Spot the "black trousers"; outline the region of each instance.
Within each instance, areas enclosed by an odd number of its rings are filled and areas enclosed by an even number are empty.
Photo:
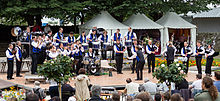
[[[206,66],[205,73],[207,74],[211,74],[211,68],[213,60],[213,57],[208,57],[206,60]]]
[[[136,63],[136,59],[137,58],[133,59],[132,69],[131,67],[132,71],[133,74],[135,72],[133,71],[137,68],[135,68]],[[137,67],[137,66],[136,65],[136,67]],[[137,72],[137,71],[136,70],[136,72]]]
[[[8,65],[7,76],[8,79],[12,78],[13,74],[13,69],[14,63],[13,65],[13,60],[7,60]]]
[[[148,63],[148,73],[150,73],[151,71],[151,64],[152,66],[152,73],[153,71],[154,73],[155,63],[155,55],[153,54],[149,54],[147,58],[148,60],[147,59]]]
[[[20,76],[21,69],[22,61],[22,60],[21,57],[19,62],[16,58],[16,76]]]
[[[107,51],[106,50],[102,50],[101,55],[102,55],[102,59],[105,60],[107,59]]]
[[[118,57],[117,54],[115,59],[116,61],[117,73],[122,73],[122,69],[123,61],[123,55],[119,55]]]
[[[127,47],[128,55],[130,58],[132,56],[131,47]]]
[[[173,63],[174,60],[167,60],[167,66],[168,66]]]
[[[137,65],[136,69],[137,75],[137,80],[142,80],[143,78],[143,70],[145,62],[138,62]]]
[[[32,63],[31,74],[35,74],[37,72],[37,68],[38,58],[38,53],[33,53],[32,56]]]
[[[185,72],[187,75],[189,66],[189,59],[191,58],[187,57],[187,61],[182,63],[186,65]]]
[[[81,67],[82,69],[82,62],[81,64],[82,60],[82,57],[78,57],[74,59],[76,59],[76,61],[78,61],[75,66],[76,66],[76,71],[75,71],[78,76],[78,73],[80,69]]]
[[[202,73],[201,63],[202,57],[196,56],[195,59],[196,59],[196,63],[197,69],[199,74],[203,74]]]

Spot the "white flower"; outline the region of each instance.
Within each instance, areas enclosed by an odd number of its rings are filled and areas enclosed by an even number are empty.
[[[54,62],[55,61],[51,61],[52,65]]]
[[[164,63],[163,65],[162,63],[161,67],[165,67]]]
[[[46,61],[42,62],[45,63],[46,63]]]
[[[179,63],[175,65],[179,67],[180,66]]]
[[[73,56],[72,58],[71,56],[71,60],[74,60]]]
[[[178,70],[181,70],[181,67],[179,67]]]
[[[183,69],[182,71],[181,69],[180,73],[184,73]]]
[[[178,62],[178,59],[174,59],[174,62]]]
[[[66,54],[63,55],[66,56]]]

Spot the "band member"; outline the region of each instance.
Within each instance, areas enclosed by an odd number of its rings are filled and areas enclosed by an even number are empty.
[[[74,58],[76,60],[74,60],[76,64],[76,74],[78,74],[79,69],[83,67],[82,66],[81,62],[83,58],[82,59],[82,54],[84,51],[82,46],[81,45],[81,44],[77,45],[75,45],[75,49]],[[75,43],[79,43],[78,41]]]
[[[108,41],[108,37],[106,29],[102,35],[99,35],[101,36],[97,39],[101,42],[101,48],[104,49],[104,44],[109,43]],[[106,60],[107,55],[107,51],[106,50],[102,50],[102,54],[101,54],[103,59]],[[106,47],[106,46],[105,45],[105,47]]]
[[[43,64],[43,63],[46,58],[46,44],[45,39],[44,41],[40,35],[38,38],[38,42],[41,43],[41,48],[39,48],[38,60],[38,64]]]
[[[71,52],[68,48],[68,46],[64,46],[63,55],[64,56],[69,56]]]
[[[24,32],[26,35],[27,36],[26,41],[29,42],[30,42],[32,38],[32,34],[30,32],[30,27],[26,27],[26,31]]]
[[[60,43],[58,49],[57,50],[60,55],[63,55],[64,49],[63,43]]]
[[[137,61],[137,68],[136,66],[137,74],[137,79],[135,80],[142,80],[143,78],[143,70],[145,62],[144,56],[142,50],[142,48],[137,46],[136,45],[135,49],[137,52],[136,51],[137,55],[136,57]]]
[[[187,74],[188,73],[189,61],[191,54],[192,54],[192,50],[190,46],[189,47],[187,42],[184,42],[184,46],[181,50],[181,55],[185,58],[187,59],[182,63],[186,65],[185,73]]]
[[[92,48],[92,42],[98,41],[97,40],[96,30],[93,30],[92,33],[88,34],[87,36],[87,40],[89,40],[89,48]]]
[[[120,33],[120,29],[117,29],[116,32],[117,33],[115,33],[111,36],[111,40],[112,40],[114,44],[113,45],[117,44],[116,43],[117,38],[120,42],[122,39],[122,37]],[[112,55],[112,59],[114,59],[114,56],[115,54],[113,50]]]
[[[69,44],[72,43],[76,42],[75,41],[75,38],[73,34],[75,34],[71,31],[69,35],[66,40],[67,40]]]
[[[85,32],[84,30],[82,33],[82,35],[80,35],[77,39],[78,41],[79,39],[81,43],[87,43]]]
[[[48,57],[49,55],[49,61],[50,59],[54,59],[60,54],[56,51],[56,47],[55,46],[51,46],[50,49]]]
[[[11,77],[13,77],[13,69],[14,63],[13,65],[14,58],[13,49],[13,45],[11,44],[9,44],[9,46],[7,50],[6,49],[6,54],[8,66],[7,75],[7,80],[8,80],[15,79]]]
[[[32,63],[31,74],[36,74],[37,70],[38,57],[39,53],[39,48],[40,50],[42,46],[41,45],[40,41],[37,41],[39,40],[35,37],[33,37],[33,39],[31,40],[33,40],[31,44],[33,48],[32,51]]]
[[[156,45],[152,44],[152,40],[150,40],[149,39],[148,44],[146,47],[146,51],[148,55],[147,57],[148,65],[148,73],[151,73],[151,64],[152,66],[152,72],[154,72],[155,64],[155,52],[159,51],[158,50],[158,47]]]
[[[56,33],[53,37],[54,40],[55,38],[56,42],[56,43],[60,43],[63,39],[63,28],[59,28],[59,32]]]
[[[196,45],[195,55],[196,63],[199,75],[200,74],[202,74],[202,70],[201,65],[202,55],[204,55],[205,51],[204,47],[202,45],[201,47],[201,42],[199,41],[197,41],[197,47]]]
[[[124,74],[122,72],[123,58],[123,53],[125,52],[126,48],[125,46],[125,49],[122,45],[121,43],[120,45],[120,40],[118,39],[117,38],[116,43],[114,46],[114,50],[116,54],[116,59],[115,57],[116,62],[117,72],[119,74]]]
[[[23,77],[20,75],[22,60],[22,53],[21,42],[19,41],[17,41],[16,45],[17,43],[17,45],[15,49],[16,51],[16,77]]]
[[[175,55],[176,49],[175,48],[172,44],[172,42],[169,42],[169,44],[165,50],[161,53],[162,55],[166,56],[167,63],[167,67],[168,66],[173,63]]]
[[[125,41],[129,40],[133,41],[132,40],[137,38],[136,33],[133,32],[130,26],[128,29],[128,32],[125,37]],[[128,54],[129,58],[132,54],[131,51],[131,47],[127,47]]]
[[[88,54],[87,52],[85,55],[85,57],[90,57],[88,58],[94,59],[95,58],[95,54],[93,52],[92,48],[89,48]]]
[[[211,76],[211,68],[213,61],[213,55],[215,52],[213,48],[212,49],[212,45],[208,45],[208,47],[205,51],[206,63],[206,68],[205,72],[207,76]]]
[[[135,48],[137,45],[137,40],[135,40],[137,39],[133,40],[133,44],[131,48],[131,51],[133,55],[138,55],[137,54]],[[132,71],[132,75],[134,73],[136,61],[136,56],[133,58]],[[131,57],[132,57],[132,56],[131,55]]]
[[[45,37],[46,43],[52,42],[53,41],[52,38],[52,31],[48,31],[48,33]]]

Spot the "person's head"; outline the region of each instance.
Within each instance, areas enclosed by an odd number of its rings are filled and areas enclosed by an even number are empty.
[[[149,82],[147,81],[151,81],[147,78],[145,78],[144,81],[144,83]]]
[[[131,83],[132,82],[131,78],[127,78],[126,81],[127,83]]]
[[[120,31],[120,29],[118,29],[117,28],[116,33],[119,33]]]
[[[72,37],[74,33],[71,31],[69,35]]]
[[[156,93],[154,97],[155,101],[161,101],[161,94],[160,93]]]
[[[134,46],[135,45],[137,45],[137,39],[133,39]]]
[[[101,92],[101,86],[97,85],[93,85],[91,88],[92,96],[100,96]]]
[[[95,27],[94,25],[93,29],[97,29],[96,25]]]
[[[13,49],[13,44],[9,44],[9,48],[12,49]]]
[[[40,82],[39,81],[35,81],[34,84],[35,88],[37,86],[40,86]]]
[[[84,68],[80,68],[79,72],[77,73],[81,74],[85,74],[86,72]]]
[[[196,77],[196,79],[202,79],[202,74],[197,74]]]
[[[201,41],[198,40],[197,42],[197,46],[200,46],[201,45]]]
[[[78,40],[76,40],[76,44],[79,45],[80,43],[80,41]]]
[[[171,96],[169,92],[166,92],[162,95],[164,96],[164,100],[165,100],[169,101]]]
[[[214,73],[215,80],[220,81],[220,71],[217,71],[215,72]]]
[[[184,47],[188,46],[188,43],[186,42],[184,42]]]
[[[214,85],[213,80],[209,77],[204,77],[202,81],[202,89],[204,90],[208,90],[211,97],[213,101],[218,97],[218,91],[216,87]]]
[[[104,33],[105,37],[106,36],[108,32],[105,30]]]
[[[28,95],[27,93],[26,100],[27,101],[39,101],[39,98],[37,94],[33,93],[29,93]]]
[[[174,93],[171,97],[171,101],[182,101],[182,98],[180,94],[178,93]]]
[[[148,43],[150,46],[152,44],[152,40],[149,40]]]
[[[129,26],[128,31],[131,32],[132,30],[131,26],[130,28]]]
[[[140,87],[139,85],[139,92],[145,92],[145,88],[142,84]]]
[[[213,47],[212,46],[210,43],[208,46],[209,49]]]
[[[120,95],[117,93],[113,93],[112,96],[113,101],[120,101]]]
[[[82,34],[82,36],[85,36],[85,31],[83,31]]]
[[[63,28],[61,26],[59,29],[60,34],[61,33],[63,32]]]
[[[21,42],[19,41],[18,41],[15,43],[19,46],[21,46]]]
[[[17,101],[17,98],[13,97],[8,99],[6,100],[8,101]]]
[[[132,101],[143,101],[140,99],[135,99]]]
[[[52,97],[50,101],[61,101],[59,97],[60,96],[56,96]]]
[[[26,31],[29,32],[30,32],[30,27],[26,27]]]
[[[140,47],[138,46],[136,46],[135,49],[135,51],[138,51]]]
[[[63,43],[59,43],[59,47],[62,48],[63,48]]]
[[[139,94],[134,98],[137,99],[141,99],[141,101],[151,101],[151,99],[152,99],[150,94],[146,92],[143,92]]]
[[[46,24],[46,28],[47,27],[50,25]]]
[[[92,53],[93,49],[92,51],[92,48],[89,48],[89,52]]]
[[[34,36],[32,38],[33,41],[37,42],[37,38],[38,37]]]
[[[52,31],[48,31],[48,34],[51,35],[52,35]]]
[[[116,43],[119,44],[120,44],[120,39],[116,39]]]
[[[96,34],[96,30],[92,30],[92,34],[95,35]]]

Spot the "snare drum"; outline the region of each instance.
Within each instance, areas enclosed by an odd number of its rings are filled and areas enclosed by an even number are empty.
[[[63,44],[63,46],[67,46],[68,44],[68,42],[66,41],[61,41]]]
[[[100,45],[100,43],[98,42],[92,42],[92,48],[95,49],[99,49]]]
[[[132,46],[132,40],[127,40],[126,39],[125,46],[130,47]]]
[[[110,43],[103,43],[103,49],[106,50],[108,49],[106,48],[110,46]]]
[[[82,45],[84,49],[84,50],[88,50],[88,46],[90,46],[86,43],[82,43]]]

